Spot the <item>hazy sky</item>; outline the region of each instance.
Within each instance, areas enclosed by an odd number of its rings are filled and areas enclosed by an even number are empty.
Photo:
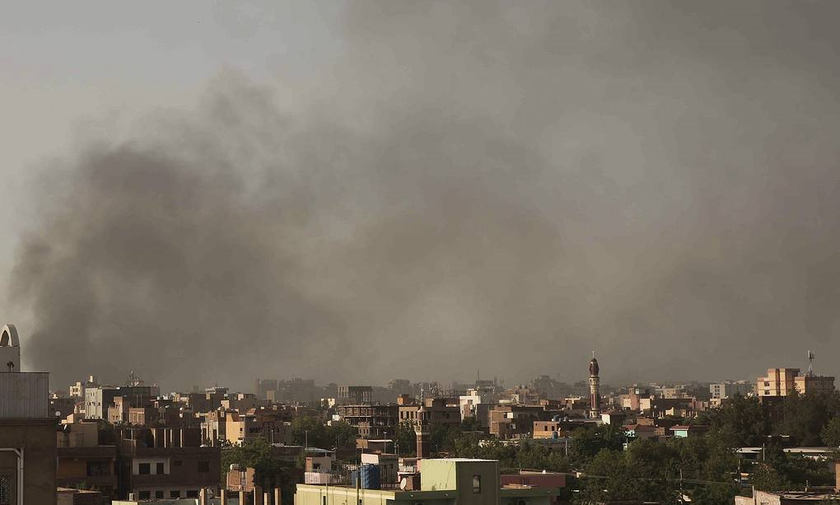
[[[8,296],[1,318],[19,324],[27,366],[52,371],[55,387],[94,372],[116,382],[130,369],[169,388],[216,382],[246,388],[256,376],[378,383],[393,377],[448,380],[497,375],[511,383],[544,373],[570,381],[584,378],[590,350],[597,349],[605,381],[753,378],[770,366],[805,366],[805,349],[817,351],[817,371],[837,374],[840,294],[840,212],[837,134],[840,130],[840,36],[835,28],[840,4],[828,1],[564,2],[381,1],[117,4],[106,2],[4,5],[0,23],[0,172],[4,177],[0,286]]]

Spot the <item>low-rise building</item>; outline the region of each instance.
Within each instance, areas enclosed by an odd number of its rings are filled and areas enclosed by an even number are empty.
[[[131,428],[122,430],[119,449],[120,457],[120,497],[127,497],[130,492],[140,499],[197,498],[201,489],[208,488],[218,493],[221,476],[220,471],[220,451],[218,447],[202,447],[200,430],[196,428]]]
[[[562,421],[556,420],[551,420],[547,421],[534,421],[532,435],[533,439],[562,438],[570,435],[563,427]]]
[[[493,408],[490,412],[490,434],[502,439],[515,438],[530,434],[532,431],[534,421],[551,419],[551,413],[544,410],[543,406],[519,405],[500,405]]]
[[[424,459],[420,469],[420,489],[403,490],[395,489],[357,489],[348,485],[330,486],[298,484],[295,496],[295,505],[318,505],[340,503],[351,503],[361,505],[379,505],[386,503],[393,505],[414,505],[418,504],[437,505],[498,505],[512,503],[518,505],[550,505],[552,498],[559,494],[558,489],[551,487],[502,487],[498,461],[490,460],[458,459]]]
[[[113,442],[113,431],[104,420],[79,420],[71,423],[63,424],[57,433],[57,486],[75,488],[84,485],[98,490],[109,499],[116,499],[118,495],[118,448]]]

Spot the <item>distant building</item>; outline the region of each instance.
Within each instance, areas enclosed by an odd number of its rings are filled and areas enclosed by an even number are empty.
[[[94,375],[90,375],[86,381],[78,381],[71,385],[69,389],[69,396],[75,398],[85,398],[85,389],[89,387],[95,387],[99,385]]]
[[[125,386],[117,387],[105,386],[85,387],[85,417],[89,419],[109,419],[109,408],[114,407],[116,397],[122,397],[119,403],[122,411],[113,415],[123,420],[122,412],[127,413],[127,409],[133,406],[144,406],[159,395],[159,386],[135,385],[137,386]]]
[[[757,378],[756,389],[759,397],[781,397],[790,395],[794,391],[802,394],[818,392],[831,392],[835,390],[834,377],[808,374],[800,375],[800,368],[769,368],[766,376]]]
[[[56,417],[49,414],[49,374],[45,372],[21,372],[20,367],[20,343],[17,331],[13,325],[7,325],[0,329],[0,360],[5,363],[0,369],[0,497],[3,504],[56,505]]]
[[[479,427],[489,427],[489,412],[492,407],[498,403],[498,396],[495,391],[494,387],[470,388],[465,395],[460,396],[459,403],[461,419],[475,418]]]
[[[708,430],[708,426],[700,425],[675,425],[670,428],[671,432],[675,438],[684,438],[701,435],[705,434]]]
[[[353,405],[370,404],[373,400],[373,388],[370,386],[358,386],[342,385],[338,387],[338,395],[337,399],[339,404],[344,405]]]
[[[278,389],[278,381],[275,379],[255,379],[255,396],[261,400],[271,399],[269,400],[274,400]]]
[[[399,423],[399,406],[395,404],[389,405],[362,405],[341,405],[337,407],[337,412],[340,417],[355,428],[357,428],[359,437],[364,438],[382,439],[391,437],[394,433]]]
[[[411,395],[412,391],[412,385],[411,381],[404,379],[391,379],[388,384],[388,390],[389,388],[396,398],[402,395]]]
[[[712,383],[709,385],[710,397],[714,399],[724,399],[732,397],[736,395],[746,396],[754,391],[754,384],[743,380],[741,381],[726,381],[718,383]]]
[[[552,421],[533,421],[533,431],[532,436],[534,439],[557,438],[562,438],[568,436],[569,434],[563,427],[563,423],[559,421],[550,420]]]
[[[424,398],[423,403],[429,424],[432,427],[436,426],[455,427],[459,426],[461,422],[461,418],[458,405],[453,402],[449,402],[444,398]],[[417,415],[420,408],[420,403],[412,405],[405,405],[399,406],[399,423],[405,422],[416,423],[418,419]]]
[[[493,408],[490,412],[490,434],[502,439],[519,438],[523,436],[531,434],[534,421],[545,420],[551,419],[551,413],[547,411],[541,406],[509,405],[500,405]]]

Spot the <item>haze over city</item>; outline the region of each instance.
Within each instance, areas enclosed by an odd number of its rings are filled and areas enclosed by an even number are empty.
[[[769,367],[805,366],[805,349],[816,350],[818,372],[837,376],[840,214],[837,133],[840,129],[838,2],[422,2],[385,0],[352,2],[171,3],[165,16],[140,4],[99,3],[91,12],[68,3],[7,5],[0,19],[0,125],[4,187],[0,260],[3,319],[19,326],[26,370],[46,370],[60,387],[91,374],[119,382],[130,368],[165,388],[218,383],[241,389],[262,376],[383,384],[390,378],[449,381],[497,375],[510,384],[545,373],[570,382],[585,379],[591,350],[597,350],[604,382],[738,378],[753,380]]]

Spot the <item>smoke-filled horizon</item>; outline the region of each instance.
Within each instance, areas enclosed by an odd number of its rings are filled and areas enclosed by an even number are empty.
[[[144,378],[172,388],[217,383],[246,389],[256,377],[311,377],[320,382],[384,383],[390,378],[461,381],[476,374],[504,377],[509,385],[544,373],[571,382],[584,378],[591,350],[597,350],[605,381],[753,379],[769,366],[805,366],[805,349],[817,351],[816,371],[834,375],[840,299],[840,209],[837,134],[840,129],[840,36],[832,25],[840,11],[837,2],[424,2],[382,1],[350,2],[334,28],[344,50],[334,62],[312,62],[318,76],[309,85],[264,83],[235,70],[222,70],[185,111],[151,112],[125,131],[83,141],[72,158],[50,159],[36,169],[28,198],[34,218],[21,241],[9,285],[11,312],[32,322],[21,329],[26,363],[51,372],[54,388],[93,374],[118,382],[133,368]]]

